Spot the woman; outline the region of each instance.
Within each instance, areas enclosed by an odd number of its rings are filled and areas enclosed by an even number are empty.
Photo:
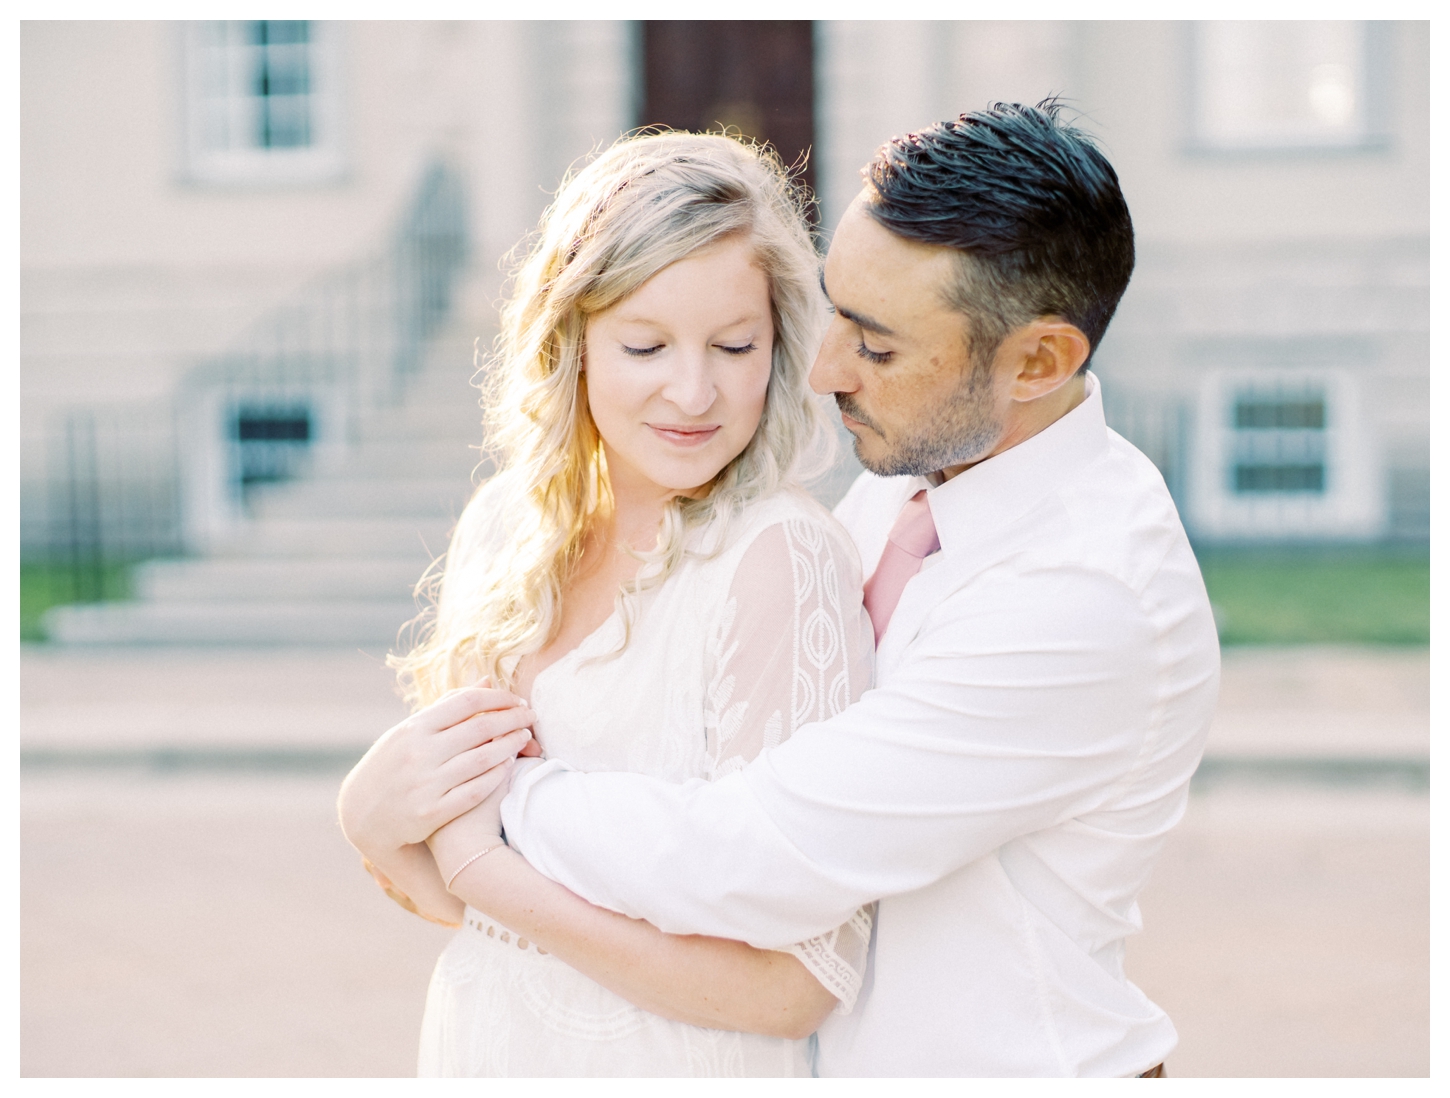
[[[385,886],[424,915],[462,926],[436,967],[425,1013],[419,1073],[462,1075],[808,1075],[807,1036],[830,1008],[849,1009],[861,982],[871,921],[864,909],[844,927],[785,951],[756,950],[739,942],[667,936],[644,923],[592,907],[539,875],[497,839],[496,807],[511,757],[533,736],[544,752],[580,769],[631,770],[681,781],[729,774],[803,724],[836,714],[868,686],[872,640],[853,546],[831,517],[793,484],[830,435],[805,381],[826,307],[796,191],[771,155],[724,137],[668,133],[622,140],[571,180],[548,213],[506,309],[490,413],[502,465],[466,508],[449,549],[432,636],[399,663],[420,712],[383,737],[345,783],[339,806],[345,830]]]

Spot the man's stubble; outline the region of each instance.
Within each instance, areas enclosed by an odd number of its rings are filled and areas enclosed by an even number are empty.
[[[930,416],[894,442],[886,454],[875,460],[868,460],[864,454],[860,438],[853,439],[856,457],[866,469],[879,476],[927,475],[954,465],[970,463],[989,451],[1001,437],[1003,428],[992,412],[991,355],[974,356],[972,366],[964,371],[951,397],[932,406]],[[837,392],[835,398],[842,412],[885,437],[872,418],[860,409],[850,394]]]

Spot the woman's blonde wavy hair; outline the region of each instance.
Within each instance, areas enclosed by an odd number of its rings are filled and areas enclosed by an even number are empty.
[[[501,330],[483,380],[486,438],[499,472],[478,488],[458,524],[443,569],[435,619],[424,623],[422,639],[406,656],[390,660],[413,707],[427,705],[451,689],[487,679],[510,686],[508,658],[542,649],[557,632],[563,587],[581,557],[592,520],[611,495],[601,442],[588,408],[582,372],[586,320],[624,300],[663,268],[724,237],[740,234],[749,239],[769,284],[774,325],[771,373],[762,417],[750,444],[716,476],[703,498],[675,497],[668,507],[655,550],[644,555],[640,578],[617,596],[628,639],[629,595],[661,582],[682,560],[690,534],[799,478],[807,479],[829,467],[835,439],[819,400],[808,389],[807,377],[826,314],[815,251],[805,221],[806,199],[772,150],[726,136],[667,131],[626,135],[565,182],[514,277],[501,316]],[[481,529],[501,527],[480,512],[484,507],[508,509],[507,528],[487,547],[478,544]],[[435,569],[419,585],[426,591]]]

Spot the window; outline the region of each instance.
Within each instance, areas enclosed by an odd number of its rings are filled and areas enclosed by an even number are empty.
[[[1346,21],[1207,21],[1193,25],[1191,32],[1192,135],[1195,146],[1211,150],[1244,150],[1355,147],[1373,142],[1376,134],[1378,78],[1372,63],[1377,56],[1371,23]]]
[[[190,24],[186,41],[187,152],[189,175],[197,181],[229,183],[283,183],[321,181],[336,177],[342,167],[339,140],[335,31],[331,24],[293,20],[268,21],[213,21]]]
[[[1247,387],[1239,390],[1232,401],[1233,458],[1230,473],[1230,490],[1238,494],[1309,493],[1323,494],[1326,489],[1326,399],[1321,386],[1311,384],[1302,386]]]
[[[311,408],[305,403],[243,404],[237,408],[233,422],[232,436],[237,449],[236,460],[237,480],[244,493],[254,485],[288,480],[301,474],[304,469],[313,433]]]
[[[1355,369],[1342,366],[1298,367],[1273,364],[1291,358],[1292,350],[1270,346],[1211,355],[1262,364],[1203,368],[1193,434],[1188,509],[1194,534],[1209,540],[1354,539],[1378,536],[1384,527],[1386,502],[1377,458],[1361,413]]]

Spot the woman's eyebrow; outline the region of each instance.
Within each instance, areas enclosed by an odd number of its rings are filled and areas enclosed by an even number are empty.
[[[617,314],[614,319],[620,324],[633,324],[657,329],[661,329],[665,326],[660,320],[638,315]],[[725,330],[745,324],[758,318],[750,313],[726,323],[715,326],[717,331]]]
[[[838,314],[844,317],[864,330],[885,336],[895,336],[896,334],[892,329],[864,314],[847,309],[834,301],[826,288],[823,268],[820,272],[820,286],[827,299]]]

